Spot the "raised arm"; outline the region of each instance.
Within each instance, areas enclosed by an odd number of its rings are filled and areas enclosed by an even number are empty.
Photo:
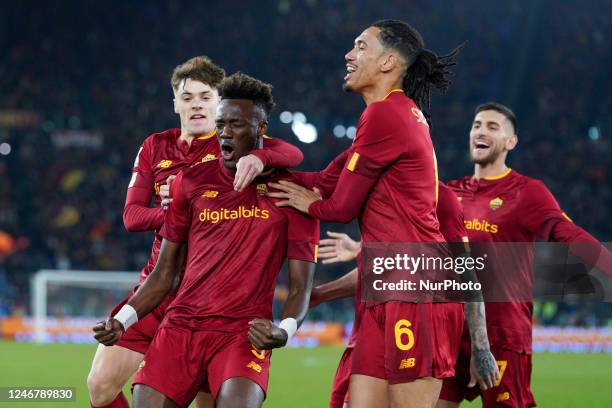
[[[355,268],[338,279],[316,286],[312,289],[310,301],[310,307],[313,308],[322,303],[351,297],[355,295],[358,281],[358,269]]]
[[[542,182],[533,180],[527,185],[523,192],[525,199],[524,212],[519,219],[521,219],[524,227],[545,240],[568,243],[568,251],[590,266],[594,267],[612,277],[612,253],[606,248],[594,237],[582,228],[577,225],[563,212],[552,194]]]

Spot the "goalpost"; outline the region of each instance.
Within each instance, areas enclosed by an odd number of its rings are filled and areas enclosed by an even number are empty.
[[[113,271],[62,270],[56,270],[45,269],[37,271],[30,279],[31,296],[31,311],[34,322],[34,341],[38,343],[42,343],[46,341],[47,335],[48,289],[50,284],[83,289],[124,290],[126,295],[137,284],[139,277],[139,272]]]

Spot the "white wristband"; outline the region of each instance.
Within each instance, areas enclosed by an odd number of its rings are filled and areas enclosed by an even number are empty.
[[[126,303],[113,318],[120,322],[123,326],[125,331],[132,325],[138,321],[138,317],[136,311],[133,307]]]
[[[296,319],[292,318],[286,318],[281,321],[281,322],[278,327],[285,330],[286,331],[288,336],[288,340],[294,335],[297,330],[297,323]]]

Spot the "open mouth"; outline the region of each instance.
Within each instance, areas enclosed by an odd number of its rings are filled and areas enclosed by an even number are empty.
[[[195,114],[190,117],[190,120],[202,120],[206,118],[207,117],[201,114]]]
[[[351,64],[346,64],[346,69],[347,73],[344,78],[345,81],[349,79],[352,73],[354,73],[357,69],[357,67]]]
[[[221,145],[221,155],[224,161],[230,161],[233,159],[235,152],[233,146],[225,143]]]
[[[477,151],[484,151],[490,148],[490,145],[487,143],[482,141],[478,141],[474,144],[476,152]]]

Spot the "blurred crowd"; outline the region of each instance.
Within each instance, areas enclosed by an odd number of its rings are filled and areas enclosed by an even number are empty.
[[[494,99],[513,107],[519,119],[519,147],[509,158],[512,168],[544,181],[573,220],[603,241],[611,241],[612,161],[612,95],[610,81],[612,23],[609,18],[612,4],[602,0],[576,6],[572,0],[514,0],[499,2],[433,0],[425,3],[391,0],[386,2],[335,0],[269,0],[237,2],[120,2],[81,2],[39,3],[35,8],[19,2],[6,3],[0,12],[0,140],[11,148],[0,146],[0,314],[27,312],[30,274],[41,268],[115,270],[139,270],[149,255],[152,233],[127,233],[120,217],[132,163],[142,141],[151,133],[179,125],[173,110],[170,77],[173,67],[196,55],[208,55],[229,73],[239,70],[272,83],[277,104],[269,133],[300,146],[306,157],[300,169],[319,170],[352,142],[333,135],[334,125],[355,125],[364,106],[359,97],[341,92],[345,56],[358,33],[378,18],[398,18],[410,22],[423,34],[427,47],[441,54],[466,41],[457,66],[454,83],[446,95],[434,94],[430,112],[442,180],[468,175],[473,170],[467,157],[467,139],[475,105]],[[279,112],[300,110],[318,130],[317,142],[302,144],[278,118]],[[316,280],[323,281],[339,275],[347,266],[320,267]],[[324,225],[322,229],[345,231],[358,238],[356,224],[345,226]],[[341,316],[348,302],[331,307],[333,316]],[[15,110],[29,115],[16,125]],[[567,322],[576,317],[568,307]]]

